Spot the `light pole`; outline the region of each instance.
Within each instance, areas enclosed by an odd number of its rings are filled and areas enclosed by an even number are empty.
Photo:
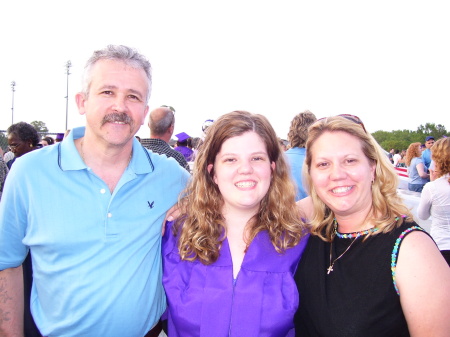
[[[68,92],[69,82],[70,68],[72,65],[70,60],[68,61],[67,62],[65,66],[66,68],[67,81],[66,84],[66,119],[65,130],[69,129],[68,128]]]
[[[11,111],[12,109],[12,124],[14,124],[14,96],[16,82],[14,81],[11,82],[12,96],[12,106]]]

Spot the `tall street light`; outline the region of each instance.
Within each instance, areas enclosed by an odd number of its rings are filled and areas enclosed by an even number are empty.
[[[67,81],[66,84],[66,119],[65,130],[69,129],[68,128],[68,92],[69,82],[70,68],[72,65],[70,60],[68,61],[67,62],[65,66],[66,68]]]
[[[11,107],[12,113],[12,124],[14,124],[14,95],[16,83],[17,82],[13,81],[11,82],[12,96],[12,109]]]

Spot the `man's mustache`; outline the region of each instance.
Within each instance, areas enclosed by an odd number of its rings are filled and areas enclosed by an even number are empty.
[[[110,113],[112,114],[105,115],[102,120],[102,126],[107,123],[110,122],[119,122],[127,124],[131,124],[133,121],[131,117],[125,113]]]

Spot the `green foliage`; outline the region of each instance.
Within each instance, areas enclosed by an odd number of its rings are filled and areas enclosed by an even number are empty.
[[[383,131],[377,131],[371,134],[375,138],[382,148],[388,151],[393,148],[394,149],[403,150],[408,148],[411,143],[417,142],[424,143],[426,136],[433,136],[437,140],[441,138],[442,136],[447,135],[447,131],[443,125],[439,124],[435,125],[434,123],[426,123],[425,126],[421,125],[418,127],[417,131],[403,130],[395,130],[391,132]]]
[[[38,132],[39,133],[47,133],[48,131],[48,129],[45,123],[41,121],[34,121],[30,123]]]

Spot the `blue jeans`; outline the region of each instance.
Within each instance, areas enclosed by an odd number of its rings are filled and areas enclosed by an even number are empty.
[[[411,191],[418,192],[422,192],[423,188],[425,184],[412,184],[408,183],[408,189]]]

